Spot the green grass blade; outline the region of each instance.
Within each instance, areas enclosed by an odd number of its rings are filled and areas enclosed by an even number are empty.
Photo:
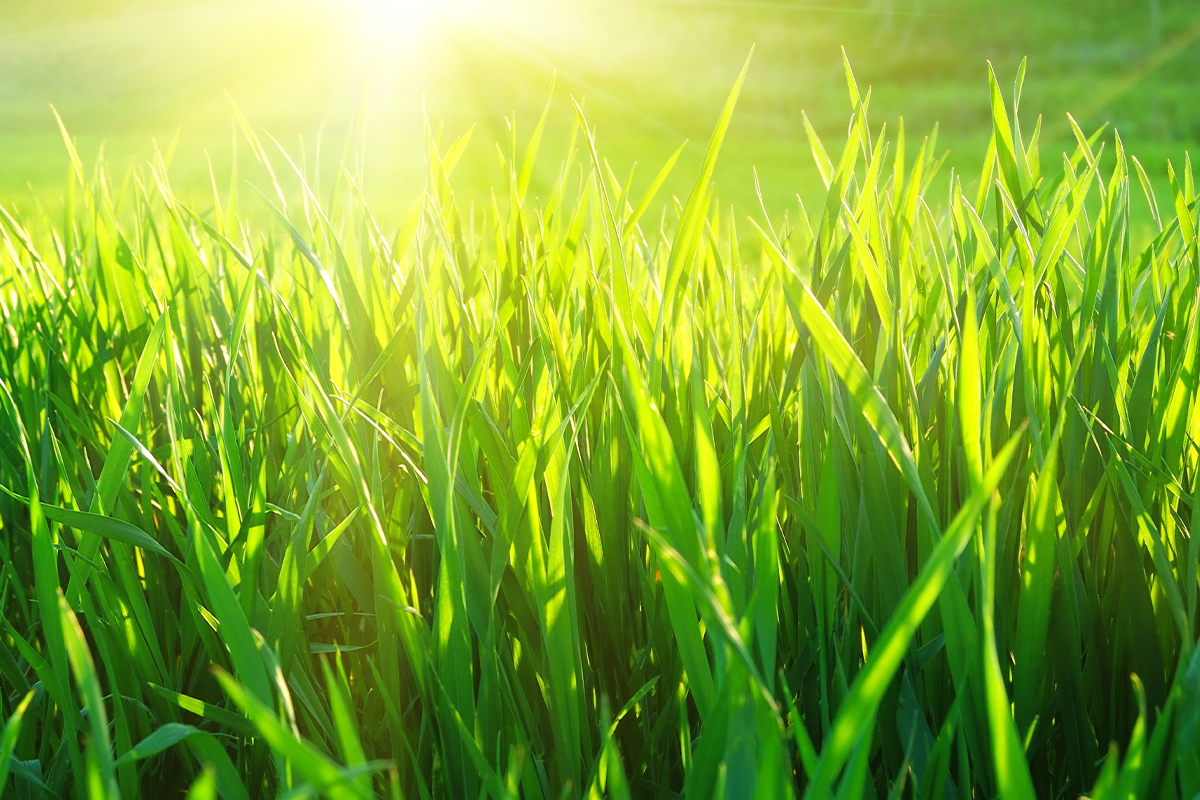
[[[820,764],[805,796],[814,799],[828,797],[834,780],[840,772],[862,732],[874,724],[875,712],[919,625],[935,602],[953,570],[954,561],[966,546],[985,507],[1002,478],[1019,445],[1019,436],[1013,438],[997,455],[980,485],[975,488],[948,528],[877,640],[867,661],[843,703],[821,753]]]
[[[809,331],[851,394],[867,421],[880,439],[889,455],[906,480],[917,501],[920,510],[935,531],[941,531],[939,521],[927,497],[910,447],[894,414],[845,338],[808,287],[804,287],[801,299],[801,315]]]

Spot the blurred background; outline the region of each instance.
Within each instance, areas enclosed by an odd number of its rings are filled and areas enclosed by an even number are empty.
[[[507,150],[511,118],[523,143],[537,121],[556,73],[555,101],[531,193],[544,192],[556,174],[574,112],[569,97],[579,98],[598,133],[599,150],[622,179],[637,162],[635,186],[645,186],[683,140],[690,142],[668,188],[685,195],[719,110],[752,45],[757,48],[717,175],[719,197],[751,212],[758,207],[751,168],[757,169],[771,214],[793,207],[800,192],[810,207],[823,197],[800,116],[804,110],[837,158],[850,112],[839,49],[845,46],[861,87],[872,86],[871,121],[893,129],[903,114],[910,160],[936,121],[941,124],[937,147],[949,152],[942,180],[952,168],[976,180],[990,130],[986,59],[992,60],[1008,98],[1021,57],[1030,58],[1020,115],[1027,138],[1039,114],[1044,115],[1041,151],[1047,161],[1072,142],[1065,115],[1070,110],[1088,132],[1109,121],[1165,193],[1167,158],[1177,163],[1200,139],[1200,3],[1195,0],[835,0],[813,3],[790,0],[443,0],[0,0],[0,202],[27,210],[56,199],[67,177],[68,159],[50,105],[54,104],[89,166],[103,147],[115,181],[131,167],[176,142],[170,164],[173,185],[185,197],[210,192],[208,160],[224,188],[235,149],[231,98],[250,121],[327,180],[366,109],[366,194],[379,215],[394,222],[418,198],[424,181],[423,115],[450,141],[474,126],[472,141],[454,177],[459,197],[490,204],[490,187],[503,185],[497,143]],[[241,141],[237,158],[244,178],[257,181],[250,152]]]

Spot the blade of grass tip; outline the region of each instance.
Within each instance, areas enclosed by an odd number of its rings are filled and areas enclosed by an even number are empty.
[[[1142,188],[1151,212],[1151,216],[1155,224],[1157,231],[1161,233],[1163,230],[1163,225],[1156,197],[1149,178],[1142,165],[1135,156],[1131,156],[1130,159],[1134,165],[1136,171]]]
[[[236,247],[226,236],[189,208],[181,203],[176,202],[176,207],[180,209],[216,241],[222,245],[246,270],[254,270],[253,262],[251,257]]]
[[[471,140],[475,126],[472,126],[447,149],[446,153],[441,160],[441,167],[446,178],[449,178]]]
[[[315,268],[331,296],[342,320],[343,324],[348,331],[352,328],[340,295],[334,283],[332,276],[322,263],[320,258],[300,232],[292,223],[285,212],[268,199],[265,194],[252,185],[248,184],[260,197],[275,217],[284,228],[300,253]]]
[[[9,771],[9,766],[17,745],[24,715],[37,691],[30,689],[18,704],[6,722],[0,742],[0,796],[3,795]]]
[[[1093,148],[1104,130],[1108,127],[1108,122],[1101,125],[1090,137],[1085,135],[1072,115],[1069,112],[1066,116],[1073,135],[1076,139],[1077,147],[1075,152],[1070,159],[1072,166],[1077,166],[1081,160],[1087,160],[1089,167],[1098,160],[1098,154],[1094,153]],[[1103,197],[1103,187],[1101,193]]]
[[[610,198],[592,131],[589,127],[581,106],[572,98],[580,122],[586,135],[592,160],[596,185],[604,203],[602,213],[608,253],[612,269],[610,284],[615,311],[622,325],[633,324],[633,312],[630,297],[629,275],[624,256],[624,249]]]
[[[872,648],[865,664],[858,674],[835,719],[822,751],[817,771],[804,797],[814,800],[830,797],[832,784],[850,754],[862,731],[874,725],[877,709],[918,627],[934,604],[954,568],[954,562],[970,540],[980,515],[1003,477],[1022,437],[1019,432],[1005,446],[993,461],[981,484],[977,486],[964,504],[927,560]]]
[[[994,132],[989,140],[978,184],[974,206],[977,209],[983,210],[987,197],[992,185],[992,176],[996,162],[996,143]]]
[[[833,164],[818,135],[806,114],[803,110],[801,114],[812,154],[825,189],[829,190],[834,172]]]
[[[1019,168],[1012,132],[1002,94],[992,65],[989,60],[988,66],[994,136],[993,140],[996,144],[996,155],[1001,171],[1003,182],[1009,193],[1017,202],[1021,202],[1025,196],[1023,176]]]
[[[666,309],[666,319],[677,320],[682,293],[684,272],[690,266],[701,238],[707,213],[709,190],[718,157],[754,53],[753,46],[731,92],[708,144],[700,172],[685,204],[672,242],[663,284],[662,298]]]
[[[1143,758],[1146,744],[1147,706],[1144,686],[1138,675],[1134,674],[1129,677],[1133,683],[1138,709],[1138,716],[1127,747],[1124,759],[1117,777],[1114,795],[1117,799],[1137,796],[1135,791],[1143,764]]]
[[[255,157],[266,170],[279,198],[280,206],[286,210],[287,206],[286,197],[271,165],[266,153],[253,129],[230,94],[225,92],[236,120],[248,142]]]
[[[833,172],[817,229],[814,271],[814,280],[818,277],[825,278],[827,267],[834,263],[834,254],[836,250],[833,246],[838,220],[843,213],[842,207],[851,190],[855,177],[854,173],[861,148],[860,141],[863,126],[858,123],[858,112],[856,111],[851,123],[850,134],[844,146],[836,168]]]
[[[1184,246],[1189,247],[1195,237],[1196,232],[1188,202],[1186,192],[1180,185],[1175,170],[1168,160],[1168,177],[1172,192],[1179,226]]]
[[[622,230],[622,239],[628,236],[649,208],[653,200],[670,174],[679,158],[687,147],[688,142],[684,141],[666,162],[643,195],[637,206],[626,221]]]
[[[845,77],[856,126],[859,130],[858,144],[862,149],[864,158],[868,157],[872,149],[870,131],[867,122],[867,110],[870,101],[871,91],[869,86],[865,98],[861,95],[850,64],[845,48],[841,47]]]
[[[1039,286],[1049,267],[1057,262],[1076,228],[1078,218],[1084,207],[1085,201],[1098,170],[1098,163],[1094,163],[1081,179],[1077,180],[1056,210],[1045,230],[1040,242],[1033,273]],[[1157,222],[1157,210],[1154,216]]]
[[[336,543],[358,516],[362,506],[356,506],[347,516],[344,520],[331,530],[309,551],[305,561],[303,579],[306,583],[312,575],[328,555]]]
[[[556,75],[552,77],[546,104],[527,146],[517,178],[517,195],[520,200],[524,199],[532,174],[534,165],[553,98],[553,93],[556,80]]]
[[[1175,788],[1175,772],[1178,768],[1180,759],[1169,752],[1171,748],[1177,726],[1178,707],[1183,696],[1182,686],[1186,662],[1181,662],[1177,668],[1176,679],[1164,706],[1158,710],[1151,735],[1145,747],[1140,773],[1133,794],[1138,797],[1161,797],[1167,787]]]
[[[655,675],[632,696],[613,719],[609,729],[609,736],[615,735],[616,729],[621,719],[634,709],[637,705],[653,688],[658,682],[660,675]]]
[[[74,175],[80,186],[86,187],[87,183],[84,172],[83,166],[73,139],[68,132],[64,122],[55,107],[51,105],[51,109],[68,152],[72,168]]]

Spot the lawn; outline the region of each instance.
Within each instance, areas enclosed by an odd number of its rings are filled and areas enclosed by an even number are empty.
[[[273,1],[254,3],[7,4],[0,16],[0,534],[0,797],[573,798],[1193,798],[1200,794],[1200,364],[1200,215],[1187,148],[1200,130],[1189,94],[1200,31],[1185,4],[878,3],[838,6],[698,2],[463,5],[452,15]]]

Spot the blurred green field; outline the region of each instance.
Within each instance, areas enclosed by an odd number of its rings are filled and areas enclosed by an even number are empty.
[[[464,197],[485,202],[503,176],[495,145],[509,141],[508,118],[526,132],[539,115],[555,72],[557,104],[550,121],[549,150],[561,149],[573,116],[569,95],[584,102],[604,155],[622,178],[640,160],[635,187],[644,186],[681,141],[690,141],[674,180],[693,174],[717,108],[752,44],[757,52],[717,175],[719,197],[746,208],[757,206],[751,169],[757,167],[767,208],[776,215],[793,206],[795,195],[819,188],[803,131],[803,110],[826,140],[843,135],[847,108],[839,47],[844,46],[862,82],[874,88],[871,119],[894,126],[902,112],[910,142],[940,124],[939,147],[949,151],[942,180],[952,167],[975,179],[989,132],[985,58],[993,61],[1002,81],[1011,81],[1021,57],[1030,57],[1022,114],[1026,131],[1044,114],[1042,151],[1049,154],[1071,143],[1065,113],[1072,112],[1087,131],[1110,121],[1164,191],[1166,163],[1200,139],[1200,105],[1193,101],[1194,75],[1200,74],[1200,9],[1182,0],[1081,2],[886,0],[818,3],[679,0],[675,2],[508,2],[418,21],[404,11],[382,18],[377,4],[312,0],[104,2],[10,0],[0,5],[0,201],[30,208],[35,197],[58,198],[69,165],[49,104],[55,105],[89,163],[104,145],[113,167],[137,163],[179,138],[171,170],[176,192],[210,194],[206,151],[222,186],[227,184],[234,140],[230,97],[254,125],[274,135],[293,155],[332,170],[361,110],[367,108],[368,197],[382,219],[397,220],[418,197],[425,181],[422,111],[450,137],[476,128],[455,186]],[[535,195],[554,179],[549,167],[532,181]],[[243,174],[253,182],[252,161],[243,150]]]

